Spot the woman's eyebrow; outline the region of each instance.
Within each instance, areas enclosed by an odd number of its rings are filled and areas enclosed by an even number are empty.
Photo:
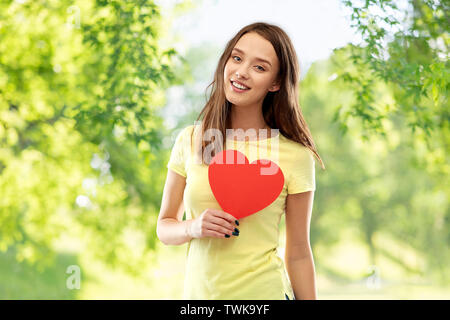
[[[268,64],[270,65],[268,66],[272,66],[269,61],[266,60],[261,58],[255,58],[256,60],[264,62]],[[240,49],[235,47],[235,48],[232,49],[240,53],[245,55],[244,51]]]

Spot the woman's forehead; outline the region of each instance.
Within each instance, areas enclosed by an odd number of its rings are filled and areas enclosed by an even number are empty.
[[[232,50],[237,51],[242,54],[250,56],[257,60],[268,63],[272,66],[276,65],[277,57],[276,53],[270,41],[255,33],[247,33],[240,38]]]

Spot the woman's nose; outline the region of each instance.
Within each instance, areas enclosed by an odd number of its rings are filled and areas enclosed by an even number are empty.
[[[235,72],[235,76],[239,79],[242,78],[246,79],[248,76],[246,70],[243,68],[240,69]]]

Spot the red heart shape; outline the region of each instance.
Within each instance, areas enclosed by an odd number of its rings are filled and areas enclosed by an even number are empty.
[[[284,176],[281,169],[278,165],[270,160],[264,159],[255,160],[251,164],[244,154],[236,150],[224,150],[214,156],[209,166],[208,171],[209,184],[216,199],[224,211],[231,214],[237,219],[245,217],[255,213],[270,205],[280,194],[284,185]]]

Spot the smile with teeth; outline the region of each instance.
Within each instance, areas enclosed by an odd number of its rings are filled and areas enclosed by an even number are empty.
[[[247,90],[250,88],[241,85],[234,81],[231,81],[233,86],[239,89],[243,90]]]

